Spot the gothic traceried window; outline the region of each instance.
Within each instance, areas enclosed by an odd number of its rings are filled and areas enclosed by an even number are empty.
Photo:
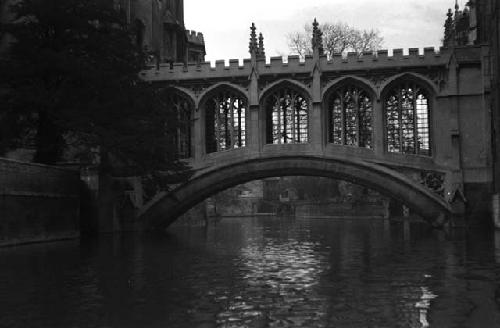
[[[283,88],[273,93],[267,97],[265,102],[266,118],[266,139],[268,144],[279,144],[302,143],[308,143],[308,137],[309,105],[307,99],[300,93],[290,88]]]
[[[329,106],[329,142],[340,145],[345,145],[362,147],[367,148],[372,148],[372,117],[373,111],[372,100],[369,94],[362,89],[351,85],[337,89],[330,97]]]
[[[226,150],[244,147],[246,144],[246,100],[242,97],[231,91],[222,91],[217,93],[208,100],[205,105],[206,115],[206,152],[209,153]]]
[[[174,140],[177,150],[179,158],[187,158],[191,157],[191,118],[193,106],[187,98],[176,92],[169,92],[167,95],[165,104],[166,108],[174,110],[177,122],[177,129],[175,133]]]
[[[386,138],[387,151],[430,156],[431,155],[430,138],[430,115],[429,100],[424,91],[415,83],[408,82],[399,85],[391,89],[384,100],[385,110]]]

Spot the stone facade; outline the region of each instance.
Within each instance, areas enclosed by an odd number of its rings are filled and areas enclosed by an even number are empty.
[[[500,5],[498,1],[494,0],[471,0],[466,4],[470,8],[460,12],[457,5],[455,11],[455,19],[451,25],[450,17],[447,22],[449,27],[453,27],[448,34],[450,36],[449,41],[450,45],[460,44],[461,42],[468,45],[472,44],[483,45],[487,48],[486,57],[483,63],[484,74],[489,83],[487,88],[485,94],[489,95],[489,102],[485,102],[485,106],[490,109],[491,115],[490,119],[491,123],[491,149],[493,165],[492,176],[492,192],[498,196],[493,198],[497,203],[493,204],[493,208],[500,208],[500,203],[498,195],[500,194]],[[499,228],[500,226],[500,210],[498,212],[495,219]]]
[[[169,63],[178,62],[197,62],[204,61],[205,55],[205,48],[203,34],[199,32],[187,30],[184,25],[184,0],[114,0],[116,8],[125,14],[129,23],[135,29],[136,37],[136,42],[160,61]]]
[[[205,45],[203,35],[201,32],[186,30],[184,23],[184,4],[183,0],[112,0],[116,9],[123,13],[134,32],[135,36],[135,42],[151,55],[152,61],[158,61],[163,63],[184,62],[201,62],[205,60]],[[9,4],[11,4],[13,0],[0,0],[0,22],[7,22],[13,18],[8,9]],[[10,40],[8,35],[2,35],[0,31],[0,53],[7,48],[7,45]]]
[[[494,179],[494,189],[497,196],[494,199],[493,208],[498,210],[494,211],[496,226],[500,228],[500,197],[497,195],[500,195],[500,3],[495,0],[484,1],[487,12],[492,15],[484,17],[484,22],[491,22],[484,36],[484,40],[490,44],[490,58],[491,90],[492,126],[492,132],[494,169],[493,173]]]

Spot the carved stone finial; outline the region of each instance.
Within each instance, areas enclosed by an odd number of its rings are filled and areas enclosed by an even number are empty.
[[[312,44],[313,52],[317,50],[319,53],[319,55],[322,55],[324,50],[323,49],[322,35],[324,35],[319,27],[319,24],[315,17],[313,24],[313,31]]]
[[[257,43],[256,28],[254,23],[253,22],[251,28],[250,26],[251,31],[250,38],[249,47],[249,51],[252,55],[253,54],[257,53],[258,49]]]
[[[449,8],[447,14],[447,18],[448,16],[447,20],[452,20],[453,16],[452,10],[453,9]]]
[[[318,23],[316,18],[314,18],[313,25],[313,30],[317,30],[319,25],[319,23]]]
[[[258,54],[258,58],[264,58],[265,60],[265,53],[264,42],[264,38],[262,33],[259,33],[259,37]]]
[[[448,47],[453,45],[454,31],[454,23],[452,10],[453,9],[449,8],[447,14],[447,18],[444,25],[445,29],[444,34],[443,46]]]

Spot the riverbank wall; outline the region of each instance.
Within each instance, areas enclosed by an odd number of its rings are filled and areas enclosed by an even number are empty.
[[[29,243],[77,238],[79,237],[80,204],[80,175],[78,171],[74,170],[12,160],[0,158],[0,246],[6,246]]]
[[[326,202],[322,203],[310,203],[305,202],[299,203],[295,206],[295,215],[300,216],[312,217],[317,216],[323,216],[325,215],[335,217],[389,217],[386,207],[382,204],[371,204],[365,203],[361,204],[345,203],[330,203]]]

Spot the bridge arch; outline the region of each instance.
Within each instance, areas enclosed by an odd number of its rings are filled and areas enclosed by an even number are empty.
[[[233,91],[248,99],[248,94],[246,89],[238,85],[228,82],[219,82],[209,87],[200,94],[198,98],[199,99],[198,104],[197,103],[199,109],[200,108],[204,106],[207,100],[212,95],[217,92],[221,90],[226,90]]]
[[[394,85],[403,81],[411,81],[419,84],[425,87],[427,92],[432,96],[436,96],[439,92],[438,88],[434,82],[425,76],[417,73],[411,72],[407,72],[399,74],[390,77],[381,85],[380,90],[380,94],[381,100],[387,94]]]
[[[369,80],[364,78],[353,75],[348,75],[335,79],[327,83],[327,85],[323,88],[322,93],[323,104],[334,90],[335,90],[341,86],[349,84],[355,85],[360,87],[372,94],[374,100],[378,100],[380,96],[375,85]]]
[[[411,209],[435,226],[441,226],[449,218],[451,211],[449,204],[429,190],[406,177],[390,169],[372,163],[346,158],[295,155],[275,157],[271,156],[245,160],[241,160],[211,168],[194,176],[190,180],[171,192],[162,194],[153,201],[146,205],[140,215],[146,228],[157,229],[164,229],[173,222],[181,215],[198,203],[222,190],[253,180],[279,176],[320,176],[347,180],[376,190],[407,205]]]
[[[304,94],[310,101],[312,98],[309,88],[305,85],[295,80],[289,79],[281,79],[271,83],[264,88],[262,90],[260,94],[260,104],[262,105],[266,98],[273,92],[279,89],[283,88],[290,87]]]
[[[168,85],[168,86],[160,88],[158,92],[167,94],[172,92],[176,93],[182,96],[189,101],[193,108],[193,109],[197,108],[197,104],[196,97],[192,91],[188,89],[181,87],[172,85]]]

